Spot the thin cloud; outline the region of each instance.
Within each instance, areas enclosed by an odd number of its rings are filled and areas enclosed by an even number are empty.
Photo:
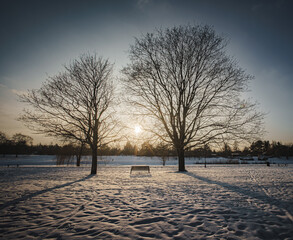
[[[5,85],[0,83],[0,88],[5,89],[9,88]]]
[[[137,3],[137,7],[140,9],[144,9],[150,2],[150,0],[138,0]]]
[[[24,90],[12,89],[10,89],[7,85],[0,83],[0,89],[3,89],[1,90],[9,94],[10,93],[11,93],[18,96],[21,95],[27,94],[28,92]]]
[[[20,90],[14,89],[10,89],[10,91],[14,94],[18,96],[19,95],[23,95],[27,94],[27,91]]]

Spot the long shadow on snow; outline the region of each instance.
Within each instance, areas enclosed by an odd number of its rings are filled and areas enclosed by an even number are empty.
[[[84,181],[93,177],[95,175],[89,175],[81,179],[71,182],[66,183],[61,185],[58,185],[54,187],[42,190],[29,194],[25,195],[21,197],[7,202],[1,205],[0,206],[0,211],[10,206],[17,204],[22,201],[25,201],[33,197],[35,197],[41,194],[42,194],[58,189],[72,185],[76,183]]]
[[[287,208],[286,207],[289,203],[274,198],[269,196],[264,193],[262,194],[263,193],[256,192],[249,190],[233,185],[227,183],[209,179],[210,178],[202,177],[190,172],[184,172],[184,174],[202,181],[206,182],[210,184],[215,184],[225,188],[231,191],[236,192],[249,197],[261,200],[261,201],[270,205],[273,205],[280,209],[284,210],[288,212]],[[292,213],[288,213],[291,215],[290,218],[292,222]]]

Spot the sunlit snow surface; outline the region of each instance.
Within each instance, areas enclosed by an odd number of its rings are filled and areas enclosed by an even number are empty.
[[[130,166],[99,165],[97,176],[89,176],[90,167],[0,167],[0,179],[1,183],[0,198],[0,239],[293,239],[293,165],[279,166],[275,164],[268,167],[264,165],[208,165],[206,169],[201,165],[193,165],[187,166],[188,173],[177,173],[177,166],[151,166],[151,173],[143,172],[137,172],[130,175]]]

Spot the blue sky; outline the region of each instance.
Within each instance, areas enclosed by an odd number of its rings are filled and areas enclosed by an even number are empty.
[[[115,73],[119,78],[119,72],[128,62],[128,48],[134,42],[134,38],[158,28],[171,27],[175,25],[198,24],[211,24],[217,32],[229,39],[228,52],[238,60],[239,64],[249,73],[256,77],[250,84],[251,91],[247,95],[260,103],[260,110],[268,113],[265,121],[267,132],[265,139],[281,141],[285,143],[293,142],[293,98],[291,93],[293,89],[293,70],[292,66],[293,48],[292,14],[293,2],[288,0],[239,1],[217,0],[194,1],[180,0],[153,0],[95,1],[91,0],[71,1],[23,1],[1,1],[0,15],[0,130],[10,135],[19,132],[29,134],[38,142],[47,142],[42,137],[33,135],[20,123],[15,120],[24,106],[18,102],[15,93],[34,88],[39,88],[48,76],[57,74],[71,60],[86,52],[95,52],[115,63]]]

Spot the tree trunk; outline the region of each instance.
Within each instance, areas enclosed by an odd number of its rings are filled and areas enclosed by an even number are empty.
[[[77,161],[76,162],[76,166],[79,167],[80,167],[81,157],[81,156],[79,153],[77,156],[76,154]]]
[[[92,150],[92,161],[91,174],[97,174],[97,145],[95,145]]]
[[[95,123],[93,135],[93,143],[91,147],[92,149],[92,161],[91,174],[97,174],[97,150],[98,146],[97,148],[98,138],[98,123],[96,119]]]
[[[84,146],[83,142],[80,147],[80,151],[78,153],[76,157],[77,157],[77,159],[76,166],[79,167],[80,165],[81,159],[83,148],[83,144]]]
[[[164,156],[162,156],[162,161],[164,167],[166,163],[166,157]]]
[[[179,148],[181,149],[177,149],[178,157],[179,161],[178,168],[179,166],[178,171],[180,172],[184,172],[186,171],[185,166],[184,150],[183,148]]]

